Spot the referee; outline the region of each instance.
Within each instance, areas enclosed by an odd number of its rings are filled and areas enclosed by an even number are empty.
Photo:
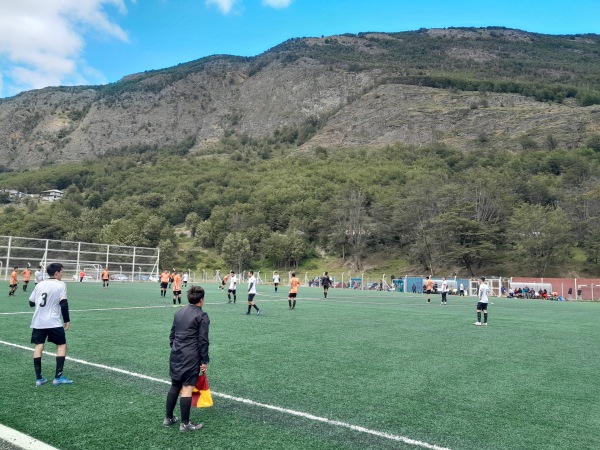
[[[53,384],[57,385],[70,384],[74,382],[63,375],[63,369],[67,351],[65,331],[69,329],[70,323],[69,311],[67,299],[67,291],[65,283],[61,281],[63,274],[63,265],[59,263],[53,263],[47,266],[47,272],[50,278],[39,282],[29,297],[29,303],[31,307],[35,307],[31,325],[32,331],[31,343],[35,344],[34,355],[34,366],[36,377],[35,387],[40,387],[49,381],[42,376],[42,354],[46,340],[57,345],[56,368]]]
[[[166,415],[162,425],[168,427],[178,422],[179,418],[173,415],[178,398],[181,392],[180,407],[181,417],[180,432],[186,432],[200,430],[203,425],[190,422],[190,414],[193,390],[196,384],[200,372],[205,373],[209,362],[208,348],[209,344],[208,338],[210,321],[208,315],[202,310],[205,292],[201,286],[193,286],[186,292],[189,304],[175,314],[169,338],[171,350],[170,357],[170,365],[171,387],[168,393],[166,403]]]

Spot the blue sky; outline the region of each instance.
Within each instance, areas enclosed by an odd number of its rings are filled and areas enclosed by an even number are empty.
[[[128,74],[167,67],[214,54],[249,56],[257,55],[290,38],[374,31],[394,32],[428,28],[439,28],[455,26],[502,26],[540,33],[555,34],[600,33],[600,0],[507,0],[499,1],[477,0],[152,0],[0,0],[0,97],[7,97],[29,89],[60,85],[102,84],[116,81]]]

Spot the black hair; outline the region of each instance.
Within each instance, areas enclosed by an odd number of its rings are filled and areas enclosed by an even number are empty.
[[[50,263],[46,269],[47,274],[51,277],[53,277],[56,273],[61,271],[63,269],[63,265],[60,263]]]
[[[296,273],[295,275],[295,271],[294,273],[293,271],[291,275],[294,277],[295,277]]]
[[[205,289],[200,286],[192,286],[187,292],[187,296],[189,304],[197,304],[204,298],[205,294]]]
[[[480,280],[484,282],[485,281],[485,277],[481,276],[483,277],[480,277]]]

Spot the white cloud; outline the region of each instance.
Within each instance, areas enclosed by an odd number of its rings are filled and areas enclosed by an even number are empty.
[[[211,6],[209,5],[214,5],[224,14],[229,14],[232,10],[233,7],[238,0],[206,0],[206,5]]]
[[[278,9],[280,9],[288,7],[292,2],[292,0],[262,0],[262,4],[266,6],[272,7]]]
[[[3,80],[3,89],[0,89],[0,96],[12,95],[22,90],[78,82],[86,83],[90,78],[98,81],[98,74],[91,77],[85,76],[94,72],[81,58],[85,45],[85,39],[91,33],[96,33],[126,42],[128,41],[127,33],[113,21],[106,11],[106,7],[114,8],[122,14],[126,13],[125,0],[53,0],[49,1],[31,0],[0,0],[0,56],[2,63],[0,67],[0,76]]]

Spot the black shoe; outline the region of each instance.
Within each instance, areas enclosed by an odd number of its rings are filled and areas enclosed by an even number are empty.
[[[171,417],[173,418],[165,418],[163,421],[163,425],[164,427],[168,427],[178,422],[179,422],[179,418],[175,416]]]
[[[200,430],[203,426],[203,424],[196,424],[190,421],[186,424],[182,422],[180,425],[179,430],[181,432],[195,431]]]

